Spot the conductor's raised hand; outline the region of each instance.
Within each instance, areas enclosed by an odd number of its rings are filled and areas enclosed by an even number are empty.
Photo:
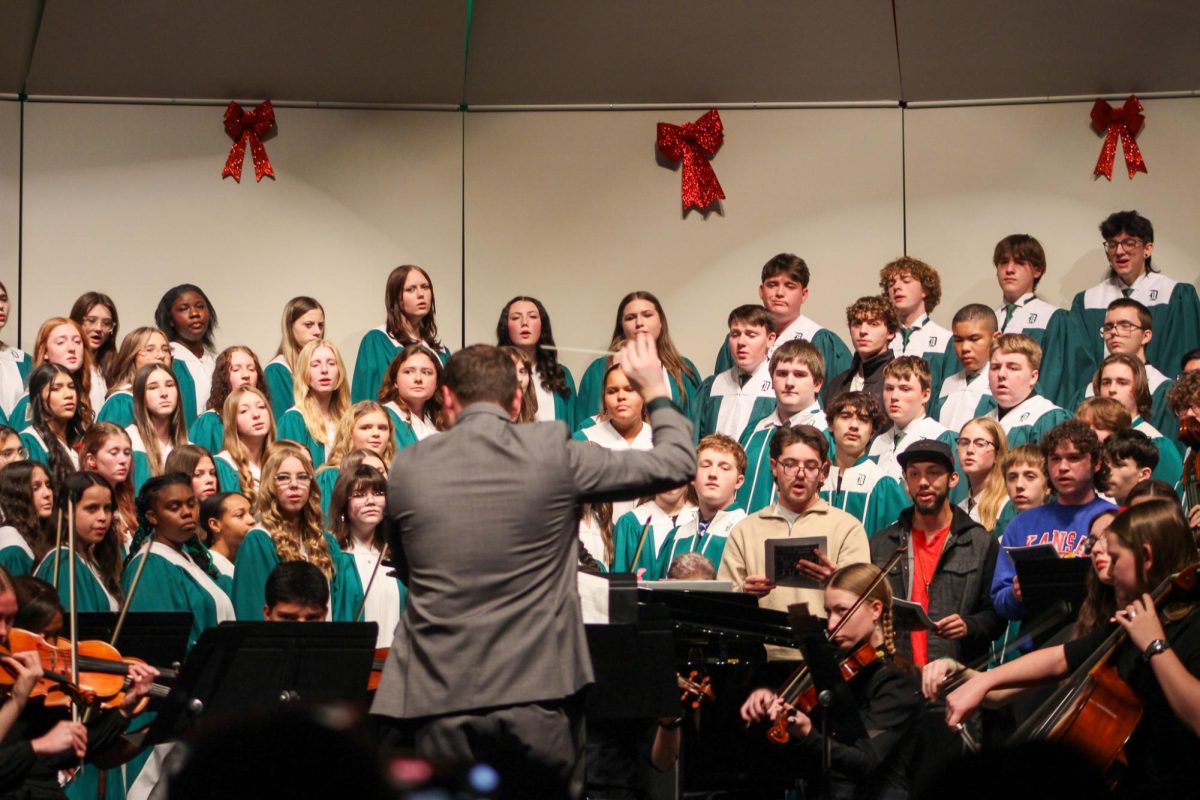
[[[630,383],[639,393],[646,403],[659,397],[669,396],[668,388],[663,379],[663,371],[655,340],[648,336],[638,336],[624,342],[614,361],[619,364]]]

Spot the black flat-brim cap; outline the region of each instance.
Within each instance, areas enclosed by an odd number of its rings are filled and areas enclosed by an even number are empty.
[[[950,448],[947,444],[936,440],[925,439],[916,442],[898,455],[897,460],[903,470],[911,463],[918,462],[933,462],[943,464],[948,470],[953,471],[955,467],[954,458]]]

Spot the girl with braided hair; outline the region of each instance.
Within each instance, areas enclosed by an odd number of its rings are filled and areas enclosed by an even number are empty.
[[[220,585],[221,577],[208,552],[198,537],[198,507],[190,475],[175,472],[150,478],[141,489],[137,501],[139,524],[122,577],[122,592],[133,595],[128,605],[131,611],[179,611],[192,613],[193,623],[189,635],[189,648],[206,628],[234,619],[233,605],[225,588]],[[143,558],[147,561],[136,588],[130,588]]]
[[[830,577],[825,590],[825,607],[829,632],[841,626],[831,643],[851,653],[866,642],[872,644],[878,656],[849,681],[849,687],[868,735],[857,739],[833,731],[830,744],[832,771],[828,778],[829,796],[817,791],[815,797],[906,797],[911,785],[910,774],[916,752],[917,737],[912,735],[923,709],[920,679],[908,664],[896,659],[894,617],[891,589],[888,580],[875,580],[881,575],[879,566],[860,563],[841,568]],[[756,689],[741,708],[744,721],[774,720],[781,714],[789,715],[792,740],[816,767],[825,744],[819,728],[808,715],[783,702],[771,689]],[[823,780],[814,769],[810,787],[818,788]],[[851,613],[860,597],[866,599]]]
[[[266,580],[272,569],[281,562],[304,560],[316,566],[330,583],[330,613],[333,621],[353,621],[363,598],[362,586],[352,559],[344,553],[332,535],[323,529],[319,493],[307,449],[292,442],[279,441],[272,449],[264,464],[257,499],[260,524],[247,533],[238,551],[233,582],[233,598],[239,620],[263,620]]]

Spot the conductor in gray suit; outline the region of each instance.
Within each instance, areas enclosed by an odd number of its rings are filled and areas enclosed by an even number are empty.
[[[672,405],[653,339],[638,337],[617,355],[629,380],[646,401],[655,445],[651,451],[613,451],[571,439],[562,423],[513,424],[522,402],[511,357],[493,346],[475,345],[456,353],[447,364],[442,395],[450,430],[402,450],[391,466],[388,487],[391,552],[410,594],[383,672],[371,713],[400,720],[423,756],[488,763],[500,770],[504,797],[580,797],[583,789],[583,690],[593,679],[577,593],[577,528],[582,502],[635,498],[691,481],[696,465],[689,421]]]

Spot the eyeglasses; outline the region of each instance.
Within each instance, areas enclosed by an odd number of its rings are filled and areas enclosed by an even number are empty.
[[[102,319],[92,316],[87,316],[82,319],[83,324],[86,326],[99,326],[102,330],[111,331],[115,328],[115,322],[111,319]]]
[[[294,475],[284,473],[280,473],[275,475],[275,483],[279,486],[284,486],[294,484],[301,486],[306,486],[310,484],[312,480],[312,476],[306,473],[301,473]]]
[[[1103,244],[1105,251],[1111,253],[1123,248],[1127,253],[1145,244],[1142,240],[1135,237],[1130,237],[1122,240],[1106,240]]]
[[[956,441],[958,447],[963,448],[972,445],[977,449],[985,449],[989,447],[996,447],[995,443],[989,440],[981,438],[971,439],[964,437],[959,437]]]
[[[1129,335],[1135,330],[1144,330],[1143,327],[1127,321],[1121,321],[1113,323],[1105,323],[1099,329],[1102,336],[1106,336],[1118,331],[1123,335]]]
[[[0,450],[0,458],[7,460],[22,459],[26,459],[28,456],[28,452],[26,448],[22,447],[16,448],[8,448]]]
[[[783,474],[788,477],[795,475],[802,471],[808,474],[818,474],[822,466],[820,462],[815,461],[801,462],[788,459],[777,462],[780,469]]]

